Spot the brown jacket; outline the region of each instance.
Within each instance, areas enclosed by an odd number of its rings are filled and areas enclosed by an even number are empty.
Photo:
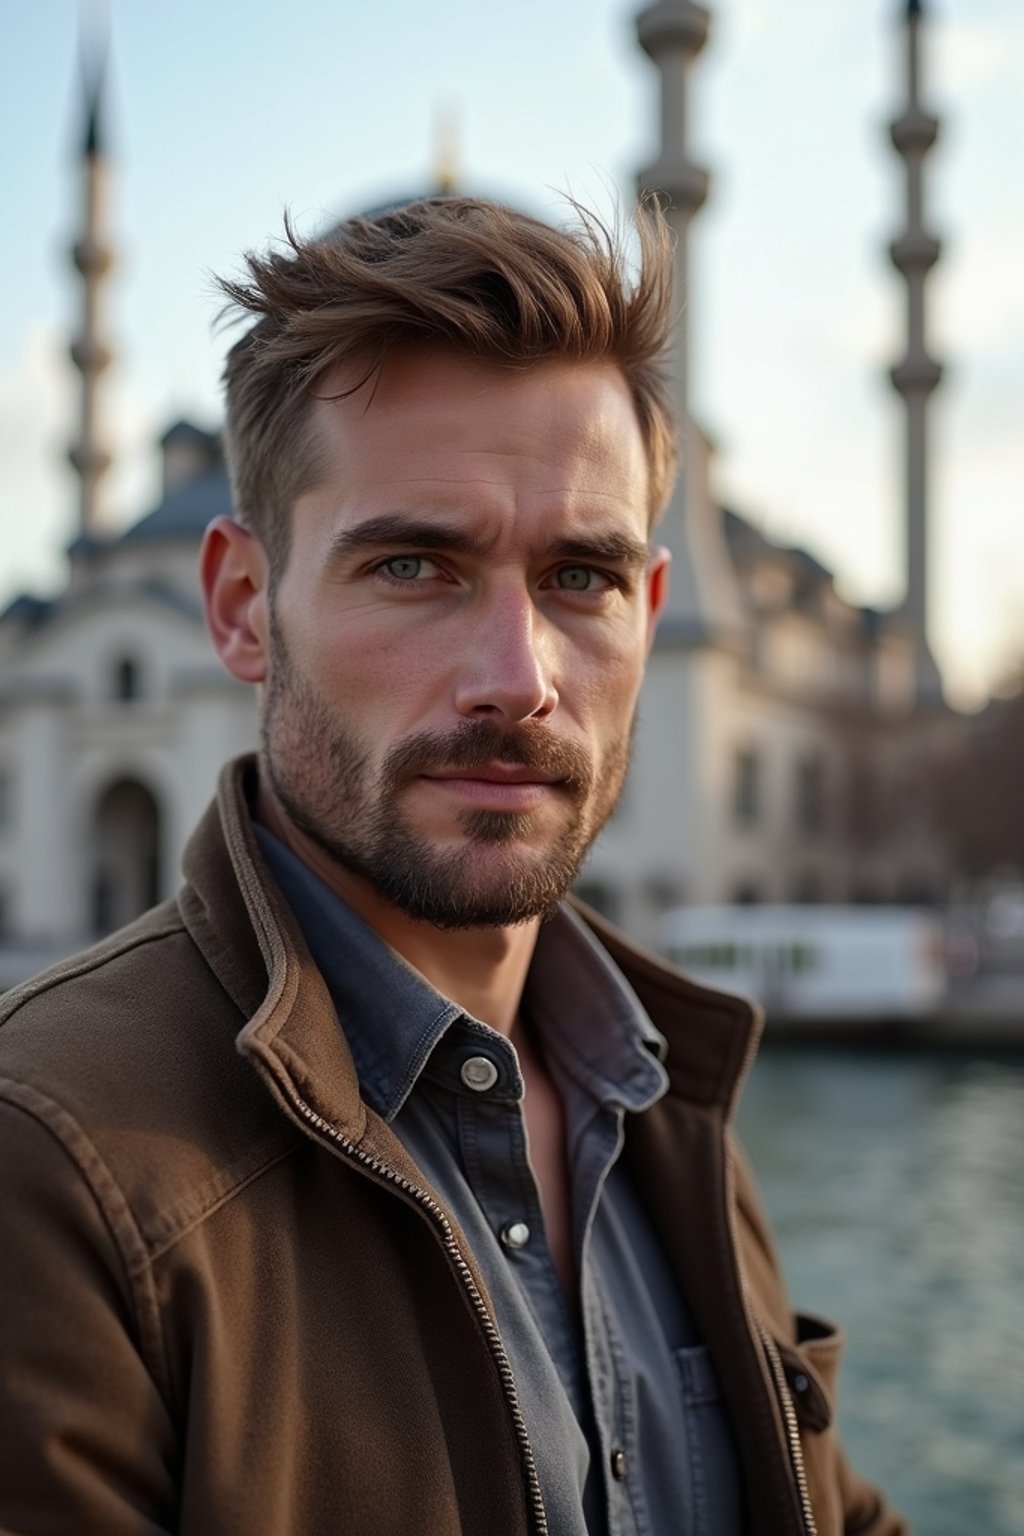
[[[135,1536],[177,1531],[187,1536],[522,1536],[547,1530],[514,1384],[478,1271],[459,1231],[389,1128],[362,1103],[349,1052],[324,985],[259,857],[246,807],[243,764],[225,770],[218,799],[191,840],[183,893],[93,950],[9,995],[0,1014],[0,1350],[0,1531]],[[819,1535],[897,1536],[904,1526],[847,1467],[829,1420],[840,1341],[830,1330],[793,1321],[751,1182],[729,1138],[726,1122],[758,1030],[748,1005],[707,991],[633,949],[595,919],[593,924],[669,1042],[670,1093],[631,1125],[626,1152],[717,1363],[741,1447],[752,1536],[805,1536],[808,1500]]]

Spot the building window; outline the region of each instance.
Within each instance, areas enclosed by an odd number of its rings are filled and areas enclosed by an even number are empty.
[[[737,824],[748,827],[756,824],[760,814],[760,762],[758,753],[753,748],[742,748],[736,754],[734,766],[733,809],[734,818]]]
[[[805,872],[798,879],[793,890],[793,899],[796,904],[803,905],[812,905],[821,903],[823,899],[823,889],[821,879],[815,873]]]
[[[584,878],[576,883],[573,889],[575,896],[613,923],[618,920],[621,905],[619,894],[605,882],[594,879]]]
[[[822,832],[825,822],[825,780],[824,763],[820,757],[813,756],[802,759],[797,766],[796,791],[796,819],[799,830],[809,835]]]
[[[883,787],[877,774],[866,761],[853,763],[846,775],[845,833],[855,843],[867,846],[875,844],[879,839],[884,829],[885,814]]]
[[[0,766],[0,833],[6,830],[13,824],[13,775],[8,768]]]
[[[99,798],[94,815],[94,858],[91,890],[93,926],[97,934],[104,934],[127,923],[161,899],[160,851],[162,836],[162,821],[160,808],[154,795],[145,785],[128,778],[112,782]]]
[[[128,703],[136,701],[141,696],[140,671],[137,661],[130,657],[123,657],[117,661],[113,669],[111,690],[113,698],[119,702]]]
[[[911,875],[903,879],[897,899],[902,904],[912,906],[929,906],[936,905],[939,899],[931,882],[925,874]]]

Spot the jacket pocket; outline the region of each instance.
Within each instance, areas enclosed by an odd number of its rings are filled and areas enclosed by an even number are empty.
[[[717,1374],[707,1347],[693,1346],[674,1351],[683,1403],[689,1475],[692,1490],[693,1536],[719,1536],[722,1532],[742,1529],[743,1514],[737,1473],[738,1457],[732,1430]]]
[[[797,1418],[809,1494],[819,1536],[841,1536],[843,1524],[839,1446],[835,1425],[838,1373],[845,1341],[842,1331],[827,1320],[808,1314],[796,1314],[794,1318],[796,1345],[780,1344],[779,1350]]]
[[[780,1344],[779,1349],[801,1427],[823,1432],[834,1420],[838,1372],[845,1341],[842,1330],[825,1319],[809,1314],[797,1313],[794,1318],[797,1342],[795,1346]]]

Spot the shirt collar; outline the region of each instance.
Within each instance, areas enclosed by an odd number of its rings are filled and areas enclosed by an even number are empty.
[[[524,992],[524,1006],[546,1044],[552,1069],[567,1074],[600,1103],[635,1112],[649,1107],[667,1090],[668,1080],[663,1064],[668,1044],[652,1022],[629,983],[598,940],[571,908],[563,903],[553,918],[542,926]]]
[[[490,1037],[499,1053],[509,1051],[508,1042],[446,997],[378,935],[296,855],[263,826],[254,829],[265,860],[293,912],[313,960],[325,980],[346,1035],[364,1098],[387,1122],[395,1118],[440,1041],[458,1020]],[[666,1045],[621,972],[581,921],[565,905],[541,928],[524,995],[524,1005],[545,1042],[553,1072],[567,1074],[598,1102],[631,1110],[646,1108],[664,1093],[668,1080],[661,1065]]]

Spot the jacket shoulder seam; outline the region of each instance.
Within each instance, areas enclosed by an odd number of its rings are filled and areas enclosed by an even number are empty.
[[[85,1130],[65,1107],[31,1085],[0,1076],[0,1099],[27,1115],[57,1142],[89,1191],[123,1265],[143,1351],[166,1398],[170,1401],[170,1382],[151,1267],[144,1239],[121,1187]]]
[[[154,932],[133,935],[120,943],[91,950],[60,963],[14,989],[0,1006],[0,1028],[24,1006],[67,982],[73,981],[101,969],[108,963],[120,958],[134,950],[158,943],[177,934],[188,932],[180,916],[169,920]]]

